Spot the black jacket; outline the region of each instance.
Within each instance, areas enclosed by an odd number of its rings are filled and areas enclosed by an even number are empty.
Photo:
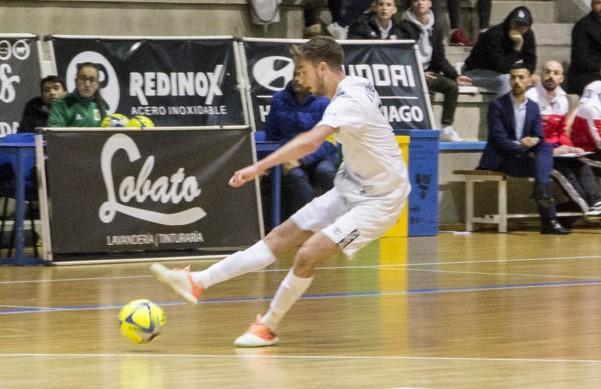
[[[46,127],[48,119],[49,111],[48,107],[44,103],[41,97],[38,96],[33,98],[26,103],[18,130],[19,133],[26,132],[34,132],[36,127]]]
[[[465,62],[465,70],[480,69],[492,70],[501,73],[509,73],[510,69],[513,64],[522,60],[525,66],[529,69],[531,73],[535,70],[537,61],[535,37],[531,27],[524,36],[524,42],[520,51],[514,50],[514,43],[509,37],[508,33],[510,29],[512,19],[515,19],[520,11],[524,12],[528,18],[530,28],[532,24],[532,20],[530,12],[526,7],[516,7],[505,19],[503,22],[492,27],[485,32],[480,34],[474,47]]]
[[[568,73],[568,92],[571,93],[581,94],[585,86],[591,82],[600,79],[599,73],[601,68],[601,18],[592,12],[587,15],[575,23],[572,32],[571,61]]]
[[[392,26],[386,37],[382,38],[380,35],[380,30],[378,26],[376,14],[372,12],[368,14],[362,15],[349,28],[348,39],[398,39],[399,32],[398,27],[392,19]]]
[[[437,73],[441,73],[448,78],[455,79],[458,75],[455,69],[447,60],[443,43],[443,34],[442,29],[439,23],[435,21],[432,29],[432,33],[430,37],[430,43],[432,47],[432,58],[428,69],[423,69],[426,71],[432,71]],[[412,39],[417,42],[419,39],[421,31],[420,27],[408,20],[403,20],[399,25],[399,39]]]

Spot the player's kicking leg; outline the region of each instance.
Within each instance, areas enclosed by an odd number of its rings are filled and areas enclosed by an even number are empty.
[[[300,230],[295,224],[288,220],[272,230],[265,238],[247,249],[233,254],[214,264],[205,270],[191,273],[189,267],[182,269],[170,269],[159,263],[153,264],[150,268],[156,279],[167,286],[188,302],[195,304],[197,303],[203,291],[213,285],[230,279],[246,273],[262,269],[274,262],[279,254],[301,244],[311,236],[311,232]]]
[[[340,251],[337,245],[327,236],[321,232],[314,235],[305,242],[296,255],[294,265],[280,285],[270,305],[269,311],[262,318],[259,314],[255,321],[244,334],[234,341],[234,345],[238,347],[259,347],[275,345],[279,342],[276,332],[278,324],[292,306],[309,287],[312,282],[315,266],[321,261]]]

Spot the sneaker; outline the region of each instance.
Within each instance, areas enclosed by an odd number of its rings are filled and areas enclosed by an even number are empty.
[[[328,25],[327,28],[328,33],[335,39],[340,40],[344,40],[347,38],[348,34],[348,27],[344,27],[339,25],[339,24],[335,22]]]
[[[303,38],[309,39],[318,36],[322,35],[322,28],[321,24],[315,24],[304,28],[303,33]]]
[[[600,216],[601,214],[601,202],[599,202],[595,204],[589,207],[589,208],[585,214],[585,216]]]
[[[445,142],[460,142],[464,139],[460,137],[453,127],[449,126],[445,127],[444,127],[440,136],[440,141]]]
[[[453,46],[472,46],[473,44],[463,31],[462,29],[456,29],[451,35],[449,44]]]
[[[158,263],[154,263],[150,268],[156,279],[170,288],[187,301],[193,304],[197,304],[200,297],[204,289],[193,280],[190,274],[190,265],[183,269],[170,269]]]
[[[234,345],[237,347],[262,347],[276,345],[279,341],[279,339],[273,331],[268,327],[260,322],[261,318],[261,315],[257,315],[255,322],[251,324],[248,330],[234,341]]]

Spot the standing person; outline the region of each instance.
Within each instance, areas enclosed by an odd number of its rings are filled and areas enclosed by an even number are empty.
[[[460,28],[461,22],[460,0],[447,0],[447,8],[449,16],[451,33],[449,44],[455,46],[472,46],[472,41],[467,36],[464,31]],[[479,26],[480,33],[485,32],[489,27],[492,4],[492,0],[478,0],[477,3]],[[440,0],[436,0],[437,3]]]
[[[250,248],[233,254],[203,271],[189,273],[185,270],[170,270],[160,264],[152,264],[151,270],[157,278],[189,302],[196,303],[202,292],[213,285],[243,274],[261,269],[276,261],[278,256],[287,250],[298,247],[293,266],[280,285],[267,313],[256,320],[244,334],[235,340],[234,345],[241,347],[275,346],[279,340],[276,334],[279,323],[286,313],[308,288],[312,282],[316,266],[334,254],[343,253],[350,258],[360,249],[386,232],[397,220],[410,189],[406,168],[391,128],[379,109],[380,98],[370,81],[361,77],[346,76],[342,70],[343,58],[342,48],[333,38],[317,37],[291,50],[302,82],[313,93],[330,97],[331,101],[319,123],[310,131],[302,133],[267,157],[234,173],[229,182],[232,187],[239,187],[254,179],[272,166],[294,159],[298,159],[316,150],[329,135],[335,134],[342,146],[343,160],[332,189],[308,204]]]
[[[522,64],[515,64],[510,71],[511,92],[490,102],[487,115],[488,131],[488,140],[479,164],[478,169],[500,171],[512,176],[535,178],[535,190],[533,196],[538,205],[542,224],[541,229],[541,234],[566,234],[571,232],[562,226],[556,219],[556,212],[554,202],[549,189],[550,178],[553,167],[553,146],[545,142],[541,126],[541,119],[538,104],[526,98],[525,92],[531,83],[530,71]]]
[[[579,20],[575,23],[572,31],[571,54],[571,61],[568,73],[568,92],[571,93],[581,95],[585,86],[594,81],[600,79],[601,61],[601,0],[591,0],[591,12]]]
[[[77,65],[77,71],[75,80],[76,86],[75,90],[56,101],[53,105],[49,116],[48,123],[49,127],[99,127],[102,119],[106,114],[107,107],[106,103],[100,95],[100,81],[99,83],[100,71],[98,65],[94,63],[86,62]]]
[[[536,46],[534,33],[531,28],[533,21],[531,13],[527,7],[520,6],[513,9],[501,24],[497,24],[480,35],[474,47],[465,61],[464,74],[472,78],[473,85],[494,90],[498,98],[510,92],[509,71],[513,64],[520,62],[532,73],[536,67]]]
[[[362,16],[349,27],[348,39],[400,39],[399,34],[398,27],[393,19],[394,15],[398,12],[394,0],[378,0],[374,2],[373,11]]]
[[[337,147],[328,141],[324,141],[316,151],[301,158],[283,162],[282,192],[283,204],[285,219],[291,215],[314,198],[317,193],[321,194],[332,188],[339,160]],[[267,140],[283,144],[291,140],[300,133],[310,130],[320,121],[329,101],[327,97],[312,95],[305,85],[300,84],[300,71],[295,70],[293,80],[287,85],[285,89],[274,94],[271,103],[271,107],[263,129]]]
[[[430,91],[443,93],[444,97],[441,124],[442,129],[440,137],[441,141],[459,141],[463,140],[453,127],[454,117],[457,105],[458,95],[458,85],[471,85],[471,79],[463,75],[459,75],[446,58],[443,42],[443,33],[440,24],[436,21],[431,8],[431,0],[411,0],[409,9],[403,13],[402,21],[399,25],[400,39],[412,39],[416,41],[425,74],[425,78]]]
[[[24,109],[19,127],[18,132],[34,132],[35,128],[40,127],[46,127],[50,110],[55,101],[66,94],[66,87],[61,79],[54,75],[50,75],[42,79],[40,83],[41,95],[33,98],[26,103]]]
[[[526,92],[526,97],[539,105],[545,141],[553,146],[554,164],[554,169],[560,172],[570,183],[577,193],[575,194],[567,193],[578,205],[582,204],[583,210],[587,216],[594,216],[601,215],[601,197],[594,173],[589,165],[584,163],[575,157],[567,157],[572,154],[581,154],[585,150],[574,146],[566,132],[567,123],[568,103],[566,92],[560,86],[564,79],[564,72],[562,64],[554,60],[549,60],[543,66],[540,82]]]

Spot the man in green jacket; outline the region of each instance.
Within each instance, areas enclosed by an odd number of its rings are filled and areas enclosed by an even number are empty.
[[[76,86],[75,90],[54,103],[50,112],[48,123],[49,127],[100,127],[100,123],[102,119],[106,114],[106,104],[100,95],[99,90],[99,76],[100,74],[98,65],[90,62],[86,62],[77,65]]]

